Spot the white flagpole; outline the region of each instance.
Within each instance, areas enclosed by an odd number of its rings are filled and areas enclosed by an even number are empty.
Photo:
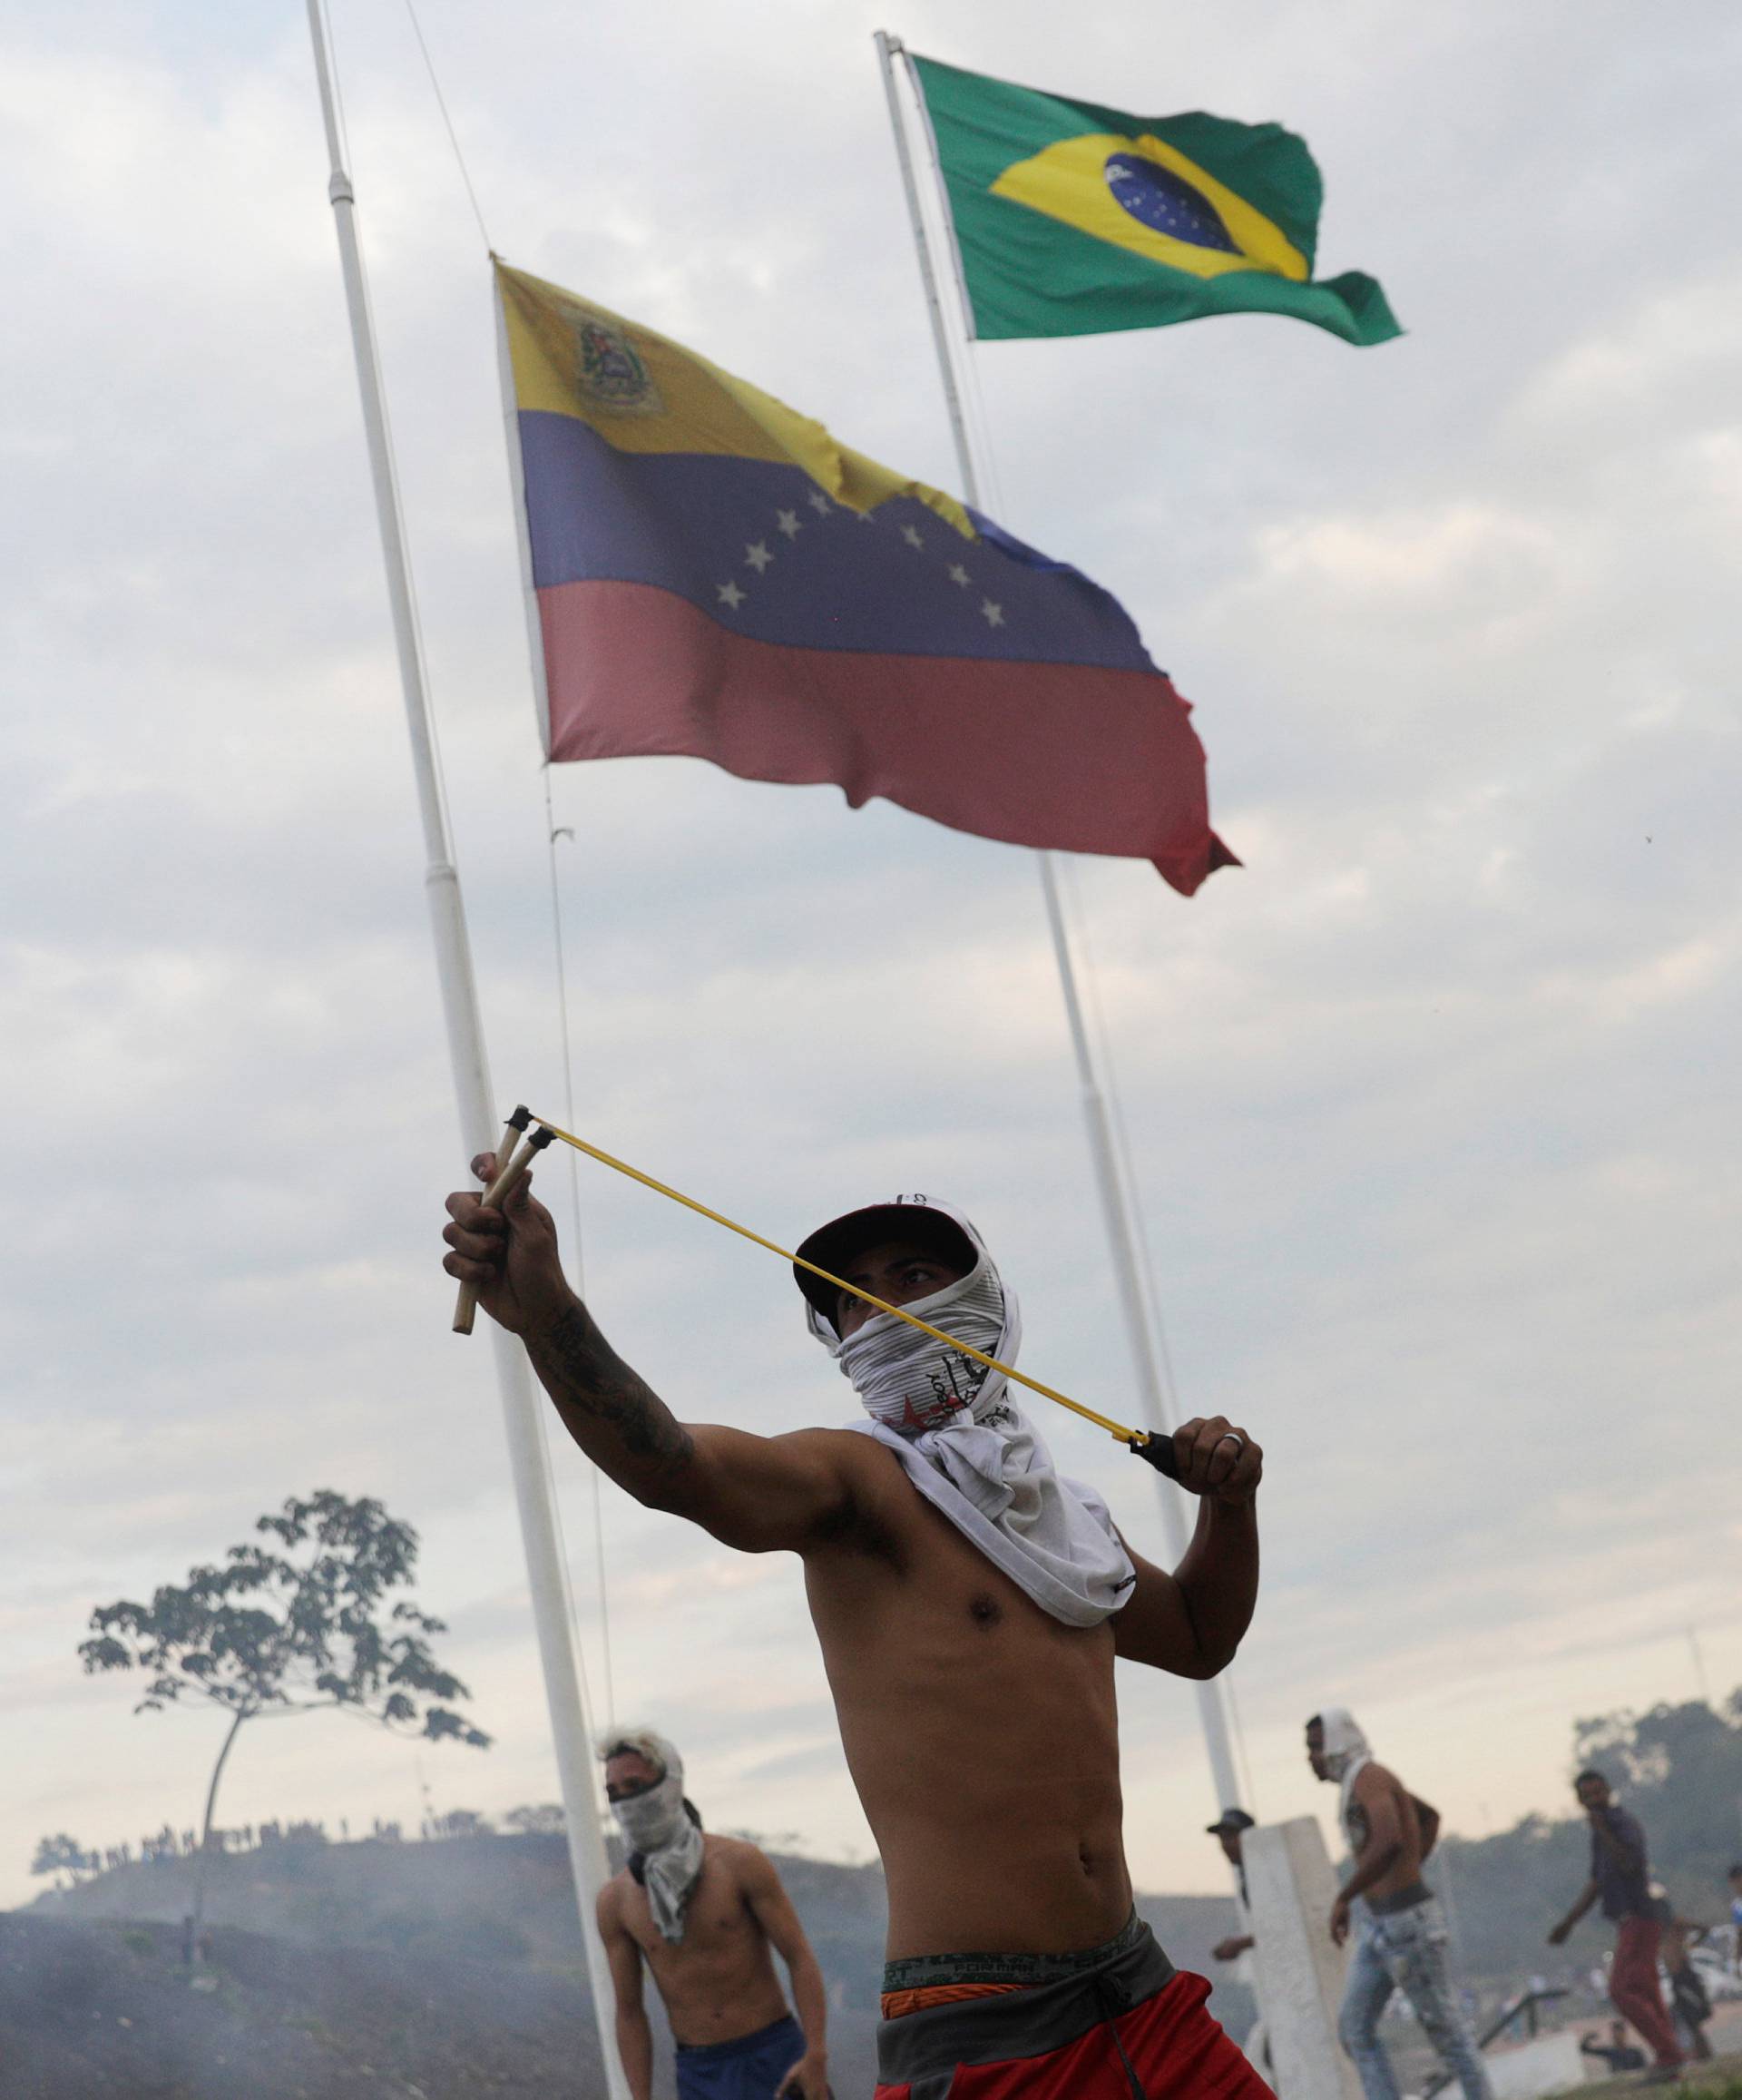
[[[1082,1012],[1052,855],[1042,849],[1037,857],[1046,913],[1080,1084],[1082,1109],[1146,1428],[1159,1435],[1170,1436],[1174,1424],[1143,1290],[1126,1190],[1120,1174],[1106,1101],[1097,1076]],[[879,30],[875,38],[964,495],[970,505],[980,508],[980,480],[956,376],[952,342],[937,281],[895,81],[894,54],[906,52],[899,38]],[[1195,1683],[1218,1811],[1241,1803],[1221,1687],[1214,1680]],[[1186,1552],[1189,1536],[1183,1493],[1158,1472],[1154,1477],[1165,1537],[1176,1563]],[[933,169],[947,226],[949,207],[934,149]],[[915,103],[924,109],[922,91],[912,82]]]
[[[396,479],[356,221],[354,189],[344,166],[321,0],[307,0],[330,166],[328,194],[335,217],[426,850],[426,881],[462,1139],[468,1155],[491,1149],[497,1140],[497,1111],[493,1100],[457,868],[436,767],[433,734],[403,535]],[[492,1322],[494,1354],[559,1777],[599,2040],[610,2100],[630,2100],[609,2021],[615,1997],[592,1913],[599,1891],[610,1877],[601,1823],[591,1732],[576,1661],[538,1404],[524,1351],[514,1339]]]

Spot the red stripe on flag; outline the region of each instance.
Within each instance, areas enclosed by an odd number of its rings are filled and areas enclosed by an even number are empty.
[[[583,580],[539,590],[554,761],[658,754],[701,757],[740,777],[787,784],[837,784],[855,806],[876,795],[961,830],[1020,845],[1148,859],[1174,888],[1189,896],[1216,867],[1238,863],[1209,827],[1204,755],[1183,702],[1165,677],[1156,672],[778,646],[738,635],[674,594],[645,584]]]

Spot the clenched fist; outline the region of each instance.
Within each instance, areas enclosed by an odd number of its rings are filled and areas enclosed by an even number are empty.
[[[553,1222],[548,1211],[531,1195],[528,1180],[523,1179],[499,1207],[485,1207],[475,1192],[457,1191],[448,1196],[445,1206],[451,1221],[442,1233],[450,1250],[442,1264],[449,1275],[475,1288],[483,1309],[509,1331],[524,1336],[546,1325],[573,1302],[573,1294],[563,1272]],[[495,1173],[496,1154],[485,1153],[472,1161],[473,1173],[486,1185]]]
[[[1222,1416],[1189,1420],[1174,1432],[1172,1442],[1178,1480],[1181,1487],[1229,1508],[1250,1505],[1262,1476],[1263,1448]]]

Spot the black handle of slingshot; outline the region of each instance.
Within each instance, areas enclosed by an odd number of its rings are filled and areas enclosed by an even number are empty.
[[[1129,1447],[1133,1453],[1167,1478],[1178,1481],[1179,1474],[1172,1438],[1151,1435],[1146,1442],[1139,1443],[1133,1440]]]

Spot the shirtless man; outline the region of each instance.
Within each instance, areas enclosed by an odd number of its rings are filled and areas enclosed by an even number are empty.
[[[623,1834],[628,1862],[599,1897],[596,1917],[613,1978],[617,2045],[632,2100],[652,2100],[652,2036],[643,2002],[643,1964],[661,1996],[676,2044],[678,2100],[827,2100],[825,1987],[820,1970],[772,1864],[753,1843],[703,1833],[698,1814],[683,1794],[682,1760],[666,1740],[645,1731],[616,1734],[603,1747],[606,1791]],[[789,2012],[773,1970],[770,1947],[787,1962],[798,2020]]]
[[[1362,1915],[1339,2019],[1339,2038],[1357,2070],[1366,2100],[1398,2100],[1399,2089],[1377,2029],[1381,2013],[1396,1987],[1404,1991],[1428,2039],[1468,2100],[1492,2100],[1492,2091],[1474,2036],[1450,1977],[1446,1958],[1447,1934],[1439,1902],[1421,1879],[1422,1865],[1438,1839],[1438,1811],[1409,1792],[1394,1772],[1373,1759],[1365,1736],[1346,1708],[1327,1708],[1306,1723],[1307,1757],[1316,1778],[1339,1783],[1341,1820],[1355,1869],[1338,1891],[1328,1920],[1331,1938],[1340,1947],[1349,1934],[1352,1907],[1359,1899]]]
[[[1220,1417],[1186,1423],[1172,1439],[1180,1484],[1200,1500],[1194,1540],[1171,1575],[1128,1552],[1094,1493],[1062,1479],[999,1376],[799,1271],[811,1331],[835,1356],[873,1420],[772,1437],[680,1420],[614,1351],[562,1275],[552,1218],[523,1188],[496,1211],[465,1192],[448,1198],[446,1271],[477,1288],[483,1308],[521,1339],[566,1428],[592,1459],[641,1502],[694,1522],[734,1550],[798,1554],[852,1776],[884,1860],[890,1909],[878,2092],[890,2100],[1069,2091],[1075,2100],[1260,2100],[1266,2090],[1204,2007],[1208,1984],[1175,1972],[1135,1913],[1122,1846],[1114,1656],[1199,1680],[1226,1667],[1248,1624],[1257,1593],[1259,1447]],[[947,1206],[912,1196],[834,1220],[800,1248],[806,1259],[1008,1362],[1019,1339],[1015,1305],[973,1228]]]

